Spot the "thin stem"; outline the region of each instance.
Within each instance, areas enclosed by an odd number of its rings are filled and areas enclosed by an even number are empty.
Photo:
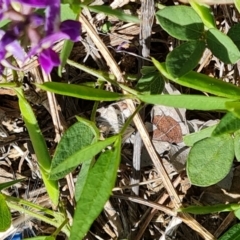
[[[72,66],[76,67],[76,68],[88,73],[102,80],[110,82],[114,85],[118,85],[118,83],[116,81],[116,77],[112,74],[110,74],[104,71],[94,69],[81,64],[80,64],[68,59],[67,62],[70,66]],[[137,80],[137,75],[135,74],[126,74],[125,76],[126,80],[133,81]]]
[[[68,59],[67,62],[70,66],[76,67],[76,68],[88,73],[102,80],[111,82],[116,80],[114,79],[116,79],[113,74],[108,74],[105,72],[88,67],[84,65],[80,64]],[[116,82],[115,83],[116,85]]]
[[[41,207],[41,206],[30,202],[23,199],[12,197],[13,196],[4,195],[6,201],[9,202],[15,202],[15,203],[23,205],[27,207],[32,208],[36,210],[38,210],[53,217],[56,217],[56,213],[53,211],[49,209]]]
[[[68,219],[65,219],[63,222],[56,230],[52,235],[53,236],[55,236],[56,237],[63,228],[68,222]]]
[[[61,224],[63,223],[59,223],[62,222],[66,223],[65,222],[66,218],[64,221],[59,215],[60,214],[56,214],[55,218],[52,218],[54,219],[45,216],[39,213],[26,209],[21,206],[16,202],[13,202],[7,201],[8,206],[11,208],[20,212],[25,212],[23,213],[27,214],[32,217],[42,221],[51,225],[57,228],[58,228],[63,225]],[[69,225],[65,225],[67,226],[61,227],[63,232],[68,236],[70,235],[70,232]]]
[[[125,131],[132,121],[134,117],[141,109],[144,105],[143,103],[141,104],[139,104],[139,105],[134,112],[127,120],[121,130],[120,133],[121,134],[123,135]]]
[[[100,101],[95,101],[93,107],[90,119],[91,119],[91,121],[95,122],[96,121],[95,117],[96,119],[96,112],[99,105]],[[100,82],[100,84],[99,89],[103,89],[104,85],[104,82]]]

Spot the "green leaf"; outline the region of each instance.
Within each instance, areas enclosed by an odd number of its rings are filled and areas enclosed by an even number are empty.
[[[226,105],[227,110],[232,113],[237,117],[240,118],[240,102],[232,101],[234,102],[227,102]]]
[[[233,204],[219,204],[208,206],[191,206],[184,208],[182,208],[178,211],[182,212],[185,212],[193,214],[205,214],[221,212],[226,212],[235,210],[240,208],[240,205],[235,203]]]
[[[60,173],[65,172],[65,174],[69,173],[72,169],[76,167],[80,164],[92,158],[97,154],[103,150],[105,148],[115,142],[118,137],[117,135],[106,139],[102,141],[99,141],[91,145],[89,145],[74,153],[70,156],[66,158],[61,162],[53,168],[51,170],[50,175],[50,179],[59,179],[65,176]],[[68,169],[66,173],[65,171]]]
[[[36,84],[40,89],[52,92],[58,94],[79,98],[87,100],[104,101],[112,101],[124,99],[125,97],[124,95],[116,93],[88,87],[74,84],[70,84],[53,82],[45,82],[47,83],[40,84]]]
[[[240,34],[240,23],[236,23],[238,24],[233,25],[230,29],[227,34],[232,40],[239,50],[240,50],[240,36],[239,38]]]
[[[190,182],[194,185],[203,187],[212,185],[222,180],[229,172],[232,165],[233,160],[234,156],[234,147],[233,138],[229,134],[225,134],[218,137],[212,137],[204,139],[196,143],[191,149],[188,157],[187,164],[187,172]]]
[[[63,47],[60,54],[60,58],[61,64],[58,68],[58,74],[61,78],[62,75],[62,72],[63,68],[65,65],[71,53],[72,49],[74,45],[74,43],[72,41],[68,40],[67,39],[64,43]]]
[[[98,13],[103,13],[109,16],[113,16],[118,18],[118,19],[123,21],[126,22],[135,23],[139,24],[140,22],[139,18],[137,16],[129,15],[131,14],[126,14],[121,10],[113,9],[109,6],[101,5],[98,5],[94,6],[87,6],[88,9],[93,12]]]
[[[176,38],[180,40],[193,40],[201,38],[202,35],[204,30],[204,25],[197,13],[190,7],[186,6],[170,6],[168,7],[163,8],[165,9],[160,10],[156,13],[156,17],[158,21],[161,26],[167,33]]]
[[[93,164],[95,159],[91,159],[82,163],[81,170],[79,174],[78,175],[77,180],[75,186],[75,198],[76,202],[77,202],[84,188],[85,184],[87,181],[87,177],[92,165]],[[90,121],[86,121],[84,118],[85,125],[86,123],[92,131],[96,137],[93,139],[92,143],[95,143],[100,138],[100,134],[98,129],[94,123]],[[83,119],[77,116],[77,120],[81,122]]]
[[[75,200],[77,203],[84,189],[85,185],[87,182],[87,178],[90,170],[93,164],[93,160],[91,158],[90,160],[83,162],[82,167],[81,165],[81,170],[77,178],[76,184],[75,187]]]
[[[81,170],[77,178],[76,184],[75,187],[75,199],[77,203],[79,197],[80,196],[86,182],[87,178],[91,165],[92,167],[93,158],[82,163]],[[95,137],[93,138],[92,143],[95,143],[100,138],[100,134],[98,129],[94,123],[85,119],[84,119],[77,116],[76,117],[79,122],[81,122],[83,121],[91,130]]]
[[[240,13],[240,1],[238,0],[234,0],[235,7],[236,7],[239,13]]]
[[[152,60],[154,64],[161,73],[163,76],[172,81],[183,86],[187,87],[201,91],[210,93],[215,95],[229,98],[234,99],[240,99],[240,88],[232,84],[207,76],[203,74],[192,71],[183,76],[179,78],[176,78],[172,77],[172,75],[168,73],[165,63],[161,63],[156,60],[157,59],[152,58]]]
[[[19,101],[19,105],[21,113],[29,134],[38,162],[43,180],[49,196],[53,204],[56,206],[58,205],[59,191],[58,186],[58,182],[56,181],[52,181],[48,179],[48,173],[50,170],[51,163],[51,159],[49,154],[45,140],[42,134],[40,129],[36,118],[30,104],[27,101],[24,96],[23,92],[21,88],[16,88],[15,90],[17,94]]]
[[[112,27],[112,23],[108,21],[109,22],[104,23],[101,28],[101,31],[104,33],[109,33]]]
[[[1,193],[0,196],[0,232],[3,232],[7,230],[11,225],[11,216],[10,209],[9,209],[5,200],[5,198]]]
[[[161,74],[157,71],[155,67],[149,66],[143,66],[142,71],[141,69],[142,76],[139,80],[136,86],[136,88],[139,92],[143,93],[154,94],[158,94],[163,92],[165,82]]]
[[[90,145],[93,141],[98,139],[99,135],[93,128],[89,126],[88,121],[82,119],[82,120],[74,124],[70,127],[68,129],[64,134],[61,139],[57,147],[54,155],[52,161],[51,169],[55,168],[62,163],[67,159],[85,147]],[[75,168],[73,167],[69,167],[66,163],[64,171],[60,172],[59,172],[53,177],[52,171],[50,178],[53,179],[59,179],[63,177],[73,170]]]
[[[202,3],[199,1],[193,0],[189,0],[189,2],[193,9],[195,10],[202,20],[204,24],[207,28],[216,28],[216,25],[214,17],[210,6]]]
[[[174,78],[178,78],[184,75],[192,70],[197,66],[205,48],[205,44],[203,41],[197,40],[195,41],[190,41],[182,44],[167,55],[166,62],[166,66],[167,70]]]
[[[234,146],[235,156],[238,162],[239,160],[240,162],[240,130],[239,130],[235,132],[234,135]]]
[[[61,76],[62,76],[62,70],[66,63],[66,62],[70,55],[74,44],[72,41],[68,40],[67,39],[64,43],[63,47],[60,54],[61,65],[58,68],[58,75]],[[61,21],[72,19],[70,20],[76,20],[77,16],[77,15],[71,8],[69,4],[61,4]],[[81,33],[82,32],[79,32],[79,36]]]
[[[121,138],[119,134],[115,143],[113,149],[104,151],[97,160],[95,164],[91,169],[88,175],[86,183],[77,203],[77,206],[74,215],[73,223],[69,240],[82,239],[83,238],[91,226],[93,222],[101,212],[106,202],[110,196],[112,189],[114,186],[117,174],[117,170],[120,162],[121,146]]]
[[[6,19],[2,20],[0,22],[0,29],[5,30],[7,26],[6,25],[11,22],[10,20]]]
[[[3,82],[5,83],[0,83],[0,87],[7,88],[16,88],[17,86],[18,85],[14,82],[15,83],[11,82]]]
[[[236,224],[232,227],[219,238],[219,240],[239,240],[240,238],[240,224]]]
[[[73,12],[73,10],[71,9],[69,4],[61,4],[61,9],[60,7],[61,13],[60,11],[61,17],[61,22],[65,21],[66,20],[76,20],[77,14]]]
[[[225,63],[232,64],[236,63],[240,58],[240,53],[237,47],[231,39],[231,38],[226,35],[217,29],[213,28],[208,30],[206,34],[207,44],[209,48],[215,56]]]
[[[26,179],[24,178],[20,179],[19,179],[7,182],[3,183],[0,184],[0,191],[13,185]]]
[[[238,207],[238,209],[234,211],[234,216],[235,214],[236,218],[240,219],[240,209]]]
[[[240,119],[233,114],[234,113],[228,112],[221,120],[218,124],[216,128],[214,130],[212,134],[212,136],[216,136],[221,135],[227,133],[232,133],[240,129]]]
[[[194,133],[187,135],[183,137],[184,142],[186,145],[191,147],[192,146],[197,142],[201,140],[211,136],[212,134],[212,133],[216,127],[216,125],[212,126],[211,126]]]
[[[217,97],[208,97],[200,95],[186,95],[183,94],[179,95],[137,95],[138,98],[145,103],[169,106],[177,108],[185,108],[191,110],[226,110],[226,105],[225,107],[226,102],[230,101],[229,99]]]

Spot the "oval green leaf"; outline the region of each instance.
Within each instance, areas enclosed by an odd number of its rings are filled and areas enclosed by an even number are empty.
[[[235,132],[234,135],[234,146],[235,156],[238,162],[239,160],[240,162],[240,130],[239,130]]]
[[[92,127],[91,124],[94,124],[89,121],[81,118],[78,118],[80,121],[74,124],[70,127],[68,129],[64,134],[61,139],[57,147],[54,155],[52,160],[51,169],[54,169],[72,155],[74,154],[85,147],[91,145],[92,142],[98,140],[99,134],[97,130],[96,132],[96,127]],[[63,177],[73,170],[74,168],[70,167],[66,164],[65,170],[61,172],[58,172],[58,174],[55,174],[55,178],[59,179]],[[53,175],[51,170],[51,178],[53,178]]]
[[[220,240],[239,240],[240,238],[240,224],[236,224],[228,230],[218,239]]]
[[[225,115],[218,124],[216,128],[214,130],[212,134],[212,136],[216,136],[221,135],[227,133],[232,133],[240,129],[240,119],[233,114],[234,113],[229,112],[225,114]]]
[[[204,139],[196,143],[191,149],[188,157],[187,164],[187,172],[189,179],[193,185],[200,186],[204,187],[212,185],[222,180],[229,172],[232,165],[233,160],[234,156],[234,147],[233,138],[228,134],[217,137],[212,137]]]
[[[197,13],[190,7],[186,6],[171,6],[167,7],[163,8],[165,9],[160,10],[156,13],[156,17],[159,23],[164,30],[172,36],[180,40],[193,40],[201,38],[202,35],[204,30],[204,25]]]
[[[1,193],[0,195],[0,232],[3,232],[7,230],[11,225],[11,216],[10,209],[8,207],[4,197]]]
[[[121,148],[121,138],[119,135],[114,145],[112,150],[107,150],[101,154],[94,165],[89,172],[86,182],[80,196],[79,196],[76,209],[74,215],[73,223],[69,240],[83,239],[85,235],[91,226],[93,222],[101,212],[106,202],[110,196],[112,189],[114,186],[117,174],[117,170],[120,162]]]
[[[201,91],[210,93],[219,96],[226,97],[232,99],[240,99],[240,88],[234,85],[208,76],[203,74],[192,71],[183,76],[179,78],[175,78],[170,74],[168,72],[166,68],[166,64],[158,62],[156,59],[152,58],[152,60],[154,64],[161,73],[163,76],[172,81],[183,86],[195,89]]]
[[[92,88],[85,86],[80,85],[63,83],[51,82],[45,82],[47,83],[40,84],[36,84],[40,89],[58,94],[79,98],[87,100],[100,101],[112,101],[124,99],[125,97],[124,95],[112,92],[106,91],[99,89]]]
[[[169,106],[177,108],[185,108],[191,110],[226,110],[226,105],[225,107],[226,102],[230,101],[229,99],[217,97],[208,97],[200,95],[186,95],[183,94],[179,95],[137,95],[138,98],[145,103]]]
[[[208,48],[212,51],[212,53],[222,61],[225,63],[229,64],[233,64],[237,62],[240,58],[240,53],[237,47],[231,39],[231,38],[226,35],[217,29],[213,28],[207,31],[206,36]]]
[[[202,20],[204,24],[207,28],[216,28],[216,25],[214,17],[210,6],[202,3],[199,1],[193,0],[189,0],[189,2],[193,9],[195,10]]]
[[[240,33],[240,23],[236,23],[238,24],[233,25],[230,29],[227,34],[232,40],[234,43],[238,48],[239,50],[240,48],[240,37],[239,39]]]
[[[195,132],[191,134],[189,134],[183,137],[184,142],[186,145],[191,147],[192,146],[197,142],[203,139],[211,136],[212,134],[212,133],[216,127],[216,125],[212,126],[211,126],[201,130],[197,132]]]
[[[117,135],[106,139],[102,141],[99,141],[91,145],[84,147],[66,158],[57,165],[53,165],[55,166],[51,169],[50,175],[50,179],[58,179],[62,178],[73,169],[83,162],[87,161],[92,158],[100,152],[105,148],[115,142],[118,137],[118,135]]]
[[[203,41],[197,40],[195,41],[190,41],[182,44],[167,55],[166,62],[166,66],[167,70],[174,78],[178,78],[184,75],[194,69],[198,64],[200,59],[201,59],[203,52],[205,48],[205,44]]]
[[[165,82],[162,75],[159,72],[154,66],[143,66],[141,70],[142,76],[139,80],[136,86],[136,88],[139,92],[143,93],[154,94],[161,94],[164,88]]]

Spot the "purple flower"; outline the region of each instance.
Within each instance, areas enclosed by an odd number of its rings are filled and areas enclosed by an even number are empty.
[[[10,1],[11,0],[0,0],[0,20],[2,20],[4,12],[5,12],[9,9]]]
[[[61,62],[60,61],[58,54],[50,48],[48,49],[44,49],[39,56],[39,62],[41,66],[45,71],[46,73],[50,73],[53,67],[59,66]]]
[[[7,54],[9,53],[18,59],[22,61],[24,60],[24,52],[22,48],[16,39],[15,34],[14,36],[13,32],[9,31],[8,32],[0,31],[0,74],[2,74],[4,67],[8,67],[17,70],[19,70],[20,69],[16,67],[11,64],[6,58],[7,58]]]
[[[61,3],[57,0],[49,1],[51,0],[14,0],[22,4],[25,4],[30,6],[34,8],[44,8],[49,6],[55,3],[59,3],[59,4]]]
[[[0,75],[3,70],[3,65],[17,69],[4,59],[10,54],[24,62],[34,55],[38,55],[39,59],[39,63],[46,73],[50,73],[53,67],[60,65],[60,59],[57,53],[52,48],[55,43],[61,40],[70,40],[75,42],[80,40],[81,29],[81,25],[79,22],[71,20],[67,20],[63,22],[60,21],[60,0],[16,0],[12,1],[8,0],[0,0],[0,20],[4,18],[10,20],[12,24],[9,24],[9,30],[5,33],[0,34]],[[15,2],[18,2],[21,6],[21,11],[15,10],[10,4]],[[40,15],[35,12],[35,8],[45,8],[45,16]],[[24,54],[23,48],[30,46],[32,47],[26,56]],[[26,44],[22,48],[18,41],[21,37],[21,42]]]
[[[28,54],[28,58],[34,55],[39,54],[39,62],[43,69],[44,69],[46,73],[50,73],[51,71],[54,66],[58,66],[60,64],[60,60],[58,56],[52,49],[53,45],[57,42],[61,40],[66,40],[68,39],[74,42],[76,42],[80,40],[80,34],[81,26],[79,22],[71,20],[66,20],[60,24],[60,31],[59,31],[47,36],[40,41],[37,45],[37,46],[33,47]],[[49,58],[48,60],[46,59]]]

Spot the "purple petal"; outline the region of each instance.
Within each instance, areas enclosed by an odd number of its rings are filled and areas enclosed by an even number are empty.
[[[56,1],[52,0],[54,1],[48,0],[16,0],[16,1],[21,3],[24,4],[29,5],[33,7],[35,7],[42,8],[47,7]]]
[[[72,40],[74,42],[80,41],[81,39],[80,34],[81,36],[81,26],[80,22],[72,20],[67,20],[65,21],[60,24],[60,28],[61,32],[62,32],[68,35],[71,41]]]
[[[43,46],[41,47],[45,49],[50,47],[55,43],[61,40],[65,39],[69,39],[69,36],[66,34],[61,32],[58,32],[54,33],[44,38],[40,43],[41,46]]]
[[[21,70],[21,69],[11,64],[8,60],[4,59],[2,61],[1,59],[1,64],[6,67],[9,68],[16,70]]]
[[[29,19],[30,21],[30,25],[35,28],[40,27],[38,26],[44,25],[44,21],[45,21],[44,17],[38,14],[34,13],[32,14],[31,14]]]
[[[4,66],[0,64],[0,75],[2,75],[4,71]]]
[[[46,37],[39,42],[39,44],[31,49],[28,54],[28,57],[30,57],[36,54],[39,54],[43,49],[47,49],[52,47],[55,42],[65,39],[69,39],[69,36],[63,33],[59,32],[60,33],[55,33],[51,35]]]
[[[16,41],[13,41],[10,45],[9,43],[6,47],[6,50],[10,53],[15,57],[23,62],[25,58],[25,54],[22,47],[21,46],[18,41],[14,40]]]
[[[60,64],[60,60],[58,54],[51,49],[45,49],[47,50],[43,50],[41,54],[39,56],[39,62],[41,66],[44,70],[46,73],[50,73],[52,71],[53,67],[61,65]]]
[[[4,14],[7,10],[8,11],[10,4],[10,0],[1,0],[0,3],[0,20],[1,20],[4,18]]]
[[[2,37],[0,43],[0,48],[5,48],[5,46],[16,40],[16,36],[14,35],[12,31],[9,31],[5,33]]]
[[[45,30],[47,35],[54,33],[52,32],[57,32],[59,27],[60,21],[60,1],[59,4],[54,4],[47,8],[46,11],[46,17]]]

